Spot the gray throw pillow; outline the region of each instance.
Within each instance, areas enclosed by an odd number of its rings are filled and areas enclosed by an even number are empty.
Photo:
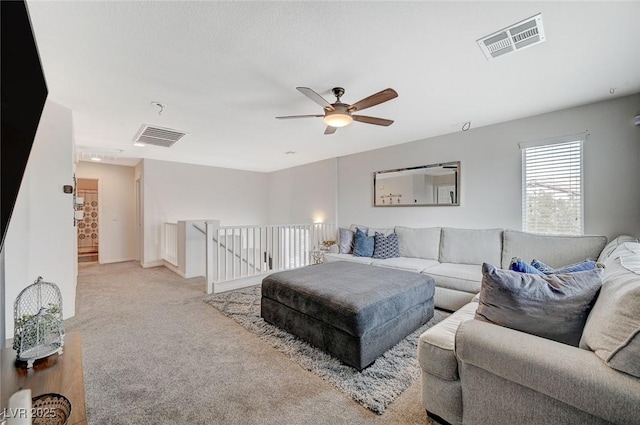
[[[349,229],[339,228],[339,254],[350,254],[353,252],[354,236],[354,232]]]
[[[374,251],[372,257],[378,259],[394,258],[399,257],[398,235],[394,233],[386,236],[379,232],[375,232],[374,239]]]
[[[602,269],[598,268],[592,270],[560,275],[536,275],[498,269],[484,262],[482,269],[483,276],[478,308],[476,314],[476,319],[496,324],[574,346],[578,346],[585,323],[593,302],[602,284]]]

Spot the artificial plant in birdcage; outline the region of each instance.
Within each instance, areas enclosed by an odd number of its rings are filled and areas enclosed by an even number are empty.
[[[57,284],[43,281],[41,276],[34,283],[21,291],[14,303],[14,341],[13,346],[19,360],[26,361],[28,368],[32,367],[35,360],[46,357],[55,353],[62,354],[64,342],[64,332],[62,312],[62,296]]]

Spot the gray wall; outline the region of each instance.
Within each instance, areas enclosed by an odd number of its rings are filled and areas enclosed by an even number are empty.
[[[343,157],[338,159],[338,222],[340,226],[358,223],[374,226],[404,225],[413,227],[446,226],[469,228],[508,228],[521,229],[521,152],[517,143],[551,138],[588,131],[589,135],[584,145],[585,233],[606,235],[610,238],[620,234],[640,235],[640,127],[633,126],[633,117],[640,112],[640,94],[625,97],[503,123]],[[373,191],[372,173],[376,171],[461,160],[461,207],[416,207],[376,208],[372,207]]]
[[[141,169],[144,173],[143,184],[143,227],[144,231],[143,266],[147,267],[162,264],[161,239],[165,223],[175,223],[179,220],[196,220],[219,219],[222,226],[267,224],[267,216],[268,176],[263,173],[181,163],[144,159]],[[134,179],[139,171],[134,170]]]
[[[269,185],[268,220],[270,224],[280,224],[284,223],[295,224],[317,222],[336,223],[336,197],[337,159],[334,158],[274,172],[268,174]]]

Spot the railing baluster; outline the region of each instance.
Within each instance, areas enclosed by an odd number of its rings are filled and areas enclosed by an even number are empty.
[[[283,226],[277,226],[278,250],[278,265],[279,269],[283,269],[284,267],[284,253],[283,232]]]
[[[217,229],[217,239],[216,243],[217,245],[216,256],[213,260],[217,262],[218,267],[217,268],[217,272],[216,281],[219,282],[220,280],[220,260],[221,252],[220,248],[221,234],[221,230]]]
[[[251,237],[252,256],[251,254],[253,266],[250,275],[252,276],[256,274],[255,266],[256,262],[255,261],[255,228],[252,228]]]
[[[294,226],[293,236],[294,244],[294,267],[298,267],[299,265],[299,226]]]
[[[334,239],[333,224],[317,223],[305,223],[303,224],[269,225],[215,227],[212,233],[212,250],[215,249],[215,255],[210,261],[217,262],[212,267],[211,281],[221,282],[254,276],[274,271],[285,270],[306,266],[312,264],[312,250],[321,246],[323,239]],[[168,254],[171,244],[177,244],[177,236],[165,230],[163,240],[165,257],[170,258]]]
[[[229,252],[228,248],[224,250],[226,251],[225,258],[225,264],[227,280],[232,280],[232,275],[230,278],[229,274],[231,270],[231,266],[229,263]],[[225,245],[230,248],[229,237],[229,230],[228,228],[225,232]]]
[[[299,267],[303,266],[302,257],[303,253],[302,248],[302,226],[297,226],[297,248],[298,252],[296,256],[297,267]]]

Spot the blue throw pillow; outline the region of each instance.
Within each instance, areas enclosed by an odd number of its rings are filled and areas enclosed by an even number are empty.
[[[392,258],[399,257],[399,253],[398,236],[396,233],[392,233],[387,236],[379,232],[375,232],[374,239],[374,250],[372,258],[381,259]]]
[[[355,237],[354,250],[353,252],[355,256],[362,257],[372,257],[374,250],[374,236],[369,236],[359,228],[356,229]]]
[[[572,273],[582,271],[592,270],[597,267],[597,263],[592,260],[587,260],[580,262],[564,266],[557,269],[554,269],[551,267],[538,260],[534,259],[531,265],[541,272],[545,274],[559,274]]]
[[[509,269],[510,270],[522,273],[528,273],[532,274],[543,275],[544,273],[532,265],[530,265],[519,258],[514,257],[511,262]]]

